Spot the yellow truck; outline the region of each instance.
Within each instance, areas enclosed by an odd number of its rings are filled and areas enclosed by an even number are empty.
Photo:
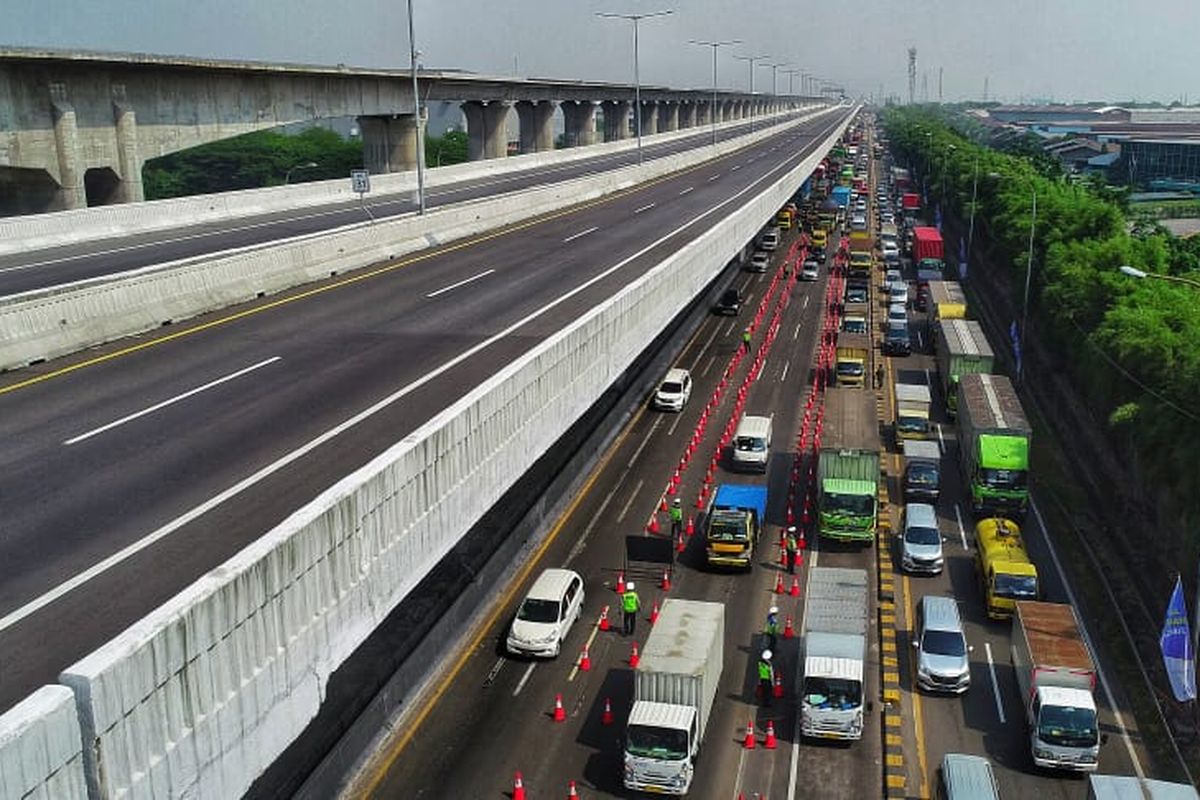
[[[825,228],[820,228],[820,227],[813,230],[811,236],[812,245],[823,249],[827,247],[828,239]]]
[[[982,519],[976,526],[976,563],[982,584],[987,614],[994,619],[1006,619],[1013,615],[1016,602],[1022,600],[1036,600],[1039,596],[1038,573],[1024,546],[1019,527],[1010,520],[998,517]]]
[[[790,230],[792,226],[793,218],[792,212],[786,208],[778,212],[776,219],[776,223],[779,228],[784,231]]]
[[[868,360],[872,346],[869,334],[860,334],[843,332],[838,335],[835,362],[835,383],[840,386],[854,386],[861,387],[866,385],[868,370]]]
[[[942,322],[946,320],[967,318],[967,300],[960,284],[953,281],[929,281],[926,291],[927,321],[928,332],[933,343],[939,334]]]

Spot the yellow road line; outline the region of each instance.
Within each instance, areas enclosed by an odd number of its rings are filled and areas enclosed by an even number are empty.
[[[917,751],[917,758],[921,781],[920,790],[920,797],[929,797],[928,784],[929,786],[927,759],[926,760],[924,726],[920,692],[916,684],[915,670],[910,666],[911,696],[913,700],[913,717]],[[902,580],[905,599],[905,608],[906,618],[911,629],[914,614],[909,579],[906,575]]]
[[[128,355],[237,321],[267,311],[387,274],[413,264],[480,244],[504,236],[524,230],[632,195],[677,177],[731,158],[756,143],[751,143],[726,154],[578,205],[519,223],[410,256],[331,283],[281,298],[179,331],[57,369],[0,388],[0,396],[9,393]]]

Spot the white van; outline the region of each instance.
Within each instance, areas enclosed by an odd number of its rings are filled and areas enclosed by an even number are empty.
[[[943,758],[940,773],[940,787],[939,798],[946,800],[999,800],[999,790],[989,761],[981,756],[953,753],[946,753]]]
[[[579,574],[571,570],[551,568],[544,570],[531,587],[518,609],[511,624],[506,644],[509,652],[515,655],[556,657],[571,626],[580,615],[584,599],[583,581]]]
[[[661,410],[676,411],[682,411],[689,399],[692,383],[689,372],[682,368],[671,368],[668,372],[654,394],[653,402],[655,407]]]
[[[772,436],[772,417],[745,415],[738,426],[733,441],[732,468],[766,472],[769,460]]]

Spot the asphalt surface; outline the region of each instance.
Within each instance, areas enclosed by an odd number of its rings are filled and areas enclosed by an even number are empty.
[[[690,241],[746,197],[806,156],[812,140],[842,121],[842,111],[804,124],[750,148],[621,194],[503,231],[204,317],[181,326],[9,374],[0,385],[0,491],[6,520],[0,540],[0,707],[4,710],[234,553],[340,478],[363,464],[519,355]]]
[[[1011,622],[990,620],[985,613],[983,593],[974,561],[974,524],[960,470],[954,423],[946,419],[936,364],[929,342],[923,313],[911,311],[910,320],[914,348],[910,357],[885,357],[885,463],[888,468],[892,531],[900,531],[902,457],[890,427],[893,382],[930,385],[937,439],[943,450],[941,494],[937,508],[946,564],[940,576],[901,576],[897,638],[902,678],[905,753],[910,796],[936,796],[938,768],[945,753],[967,753],[986,756],[992,763],[1002,797],[1083,798],[1087,795],[1086,781],[1079,775],[1035,770],[1031,759],[1022,706],[1011,661]],[[971,652],[971,688],[961,696],[942,696],[921,692],[915,685],[912,614],[923,596],[945,595],[957,599]],[[1135,775],[1131,750],[1145,767],[1149,766],[1131,715],[1116,686],[1112,703],[1099,686],[1095,697],[1101,712],[1101,731],[1110,737],[1101,748],[1100,773]],[[1044,600],[1065,603],[1072,601],[1064,576],[1053,555],[1051,543],[1038,515],[1031,512],[1021,532],[1038,571]],[[906,258],[902,270],[915,298],[915,272]],[[898,543],[890,553],[897,576],[902,575]],[[886,300],[874,304],[877,320],[886,314]],[[1113,704],[1123,715],[1118,724]],[[1104,653],[1095,653],[1103,669]]]
[[[715,572],[702,567],[703,541],[700,533],[687,541],[668,592],[662,592],[656,579],[636,577],[645,608],[633,638],[620,635],[614,584],[625,536],[642,532],[698,423],[702,411],[740,342],[740,332],[765,292],[770,275],[740,277],[749,301],[738,319],[714,316],[703,323],[675,362],[691,370],[695,383],[690,404],[678,415],[647,409],[636,415],[599,464],[575,504],[558,523],[550,541],[523,581],[498,598],[493,618],[458,666],[448,665],[428,704],[404,721],[355,791],[371,797],[487,797],[509,792],[518,770],[531,797],[565,795],[571,779],[587,797],[623,797],[621,731],[632,697],[631,642],[644,642],[653,605],[668,596],[724,602],[726,610],[725,663],[690,797],[870,797],[879,795],[881,782],[878,704],[868,718],[862,741],[831,745],[800,741],[796,731],[795,680],[798,671],[799,639],[779,639],[776,660],[785,684],[785,697],[764,708],[755,700],[755,658],[764,644],[760,631],[769,606],[774,604],[799,627],[811,564],[871,567],[871,550],[826,551],[816,542],[799,570],[801,597],[776,596],[779,530],[786,522],[786,501],[793,447],[808,390],[827,277],[824,272],[817,283],[797,283],[760,376],[747,393],[746,413],[774,414],[772,461],[765,478],[727,473],[725,456],[719,461],[713,482],[766,483],[768,491],[767,525],[750,574]],[[510,657],[502,646],[508,622],[531,579],[548,566],[567,566],[583,575],[587,594],[584,609],[557,659],[540,661]],[[679,493],[690,517],[707,461],[732,410],[732,389],[726,392],[691,465],[682,475]],[[867,698],[878,696],[878,651],[871,647]],[[568,717],[565,723],[553,723],[550,713],[560,692]],[[589,640],[590,672],[575,670],[578,653]],[[774,723],[779,748],[763,749],[766,722]],[[748,722],[754,721],[758,745],[753,751],[742,747]],[[596,624],[606,605],[615,630],[600,633]],[[611,727],[601,724],[606,699],[616,716]],[[749,369],[745,359],[730,383],[735,389]]]
[[[329,230],[368,220],[368,214],[356,200],[308,207],[288,211],[248,216],[220,223],[185,225],[169,230],[97,240],[10,255],[0,255],[0,297],[177,260]],[[636,149],[615,153],[598,155],[563,164],[513,169],[509,172],[438,186],[426,192],[426,206],[430,209],[474,199],[556,183],[637,164]],[[373,219],[384,219],[415,213],[416,203],[412,192],[367,197],[365,205]],[[674,141],[644,144],[643,158],[653,159],[709,145],[713,135],[710,128],[704,127]],[[752,124],[748,119],[742,124],[716,131],[717,140],[725,140],[749,132]],[[753,124],[761,129],[763,122],[758,119]]]

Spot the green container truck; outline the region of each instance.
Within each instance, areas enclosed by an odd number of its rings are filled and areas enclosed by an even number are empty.
[[[947,414],[952,419],[956,413],[958,396],[957,386],[962,375],[993,372],[994,353],[979,323],[973,320],[951,319],[942,322],[940,334],[936,338],[936,358]]]
[[[1027,511],[1029,499],[1028,481],[1031,429],[1012,383],[1005,375],[970,374],[961,377],[958,386],[958,407],[957,431],[961,468],[970,494],[972,511],[977,515],[1021,519]]]
[[[818,530],[821,536],[839,540],[869,542],[874,540],[877,524],[878,483],[880,476],[880,440],[874,394],[854,388],[836,387],[826,391],[824,423],[818,463]]]

